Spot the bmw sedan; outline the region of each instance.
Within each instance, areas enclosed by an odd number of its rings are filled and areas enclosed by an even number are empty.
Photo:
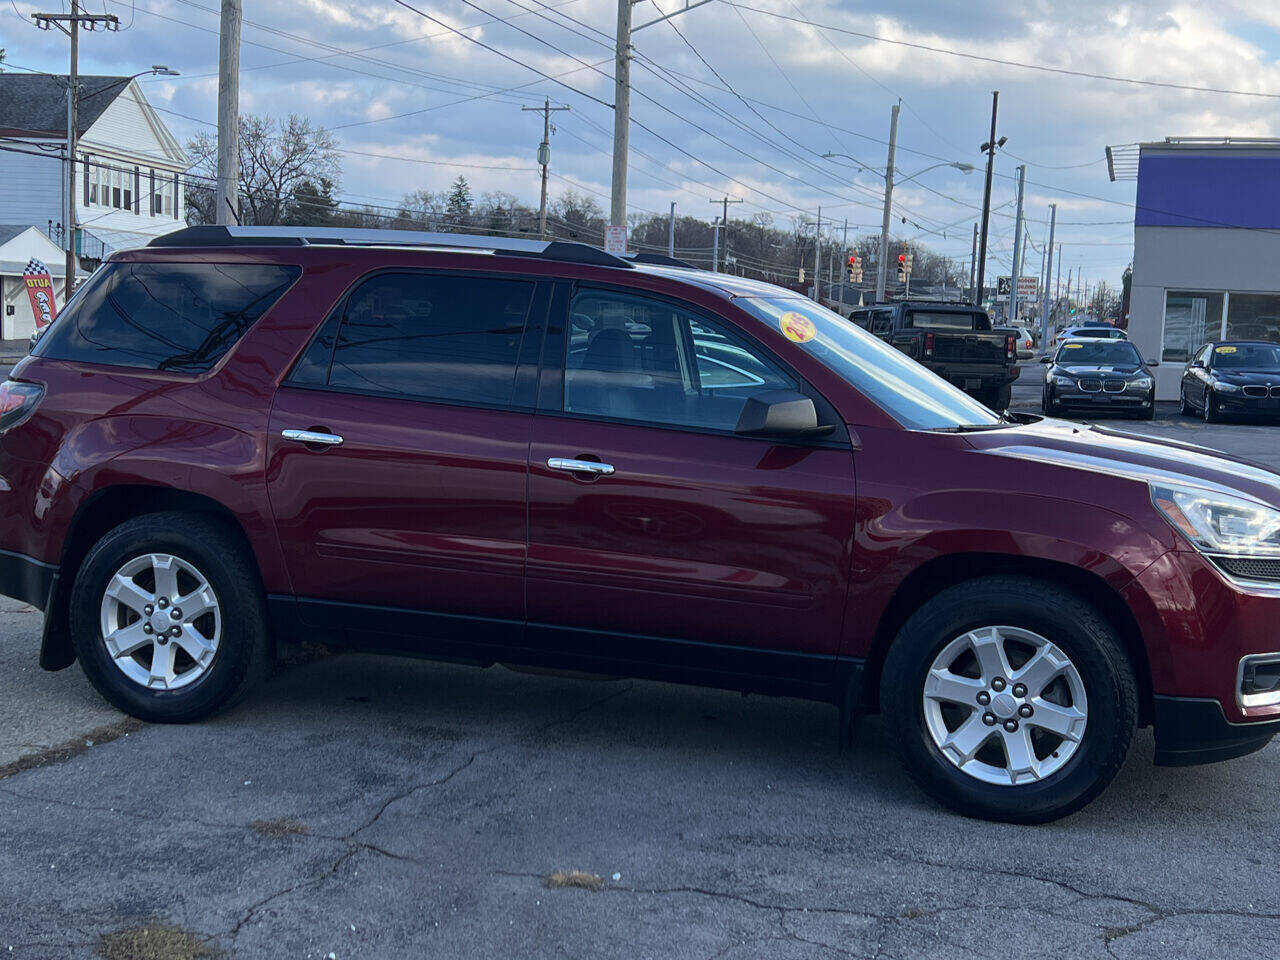
[[[1049,416],[1062,416],[1066,411],[1131,412],[1145,419],[1153,419],[1155,408],[1154,378],[1150,368],[1159,364],[1154,359],[1144,362],[1135,345],[1126,340],[1078,339],[1063,342],[1054,355],[1042,357],[1041,362],[1047,364],[1042,401],[1043,412]]]
[[[1180,387],[1181,411],[1184,415],[1202,415],[1206,422],[1218,422],[1226,415],[1280,416],[1280,345],[1262,341],[1222,341],[1205,344],[1197,351],[1184,369]]]

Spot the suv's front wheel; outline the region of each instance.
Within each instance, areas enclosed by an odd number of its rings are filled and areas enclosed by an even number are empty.
[[[1137,695],[1134,675],[1112,625],[1082,598],[1040,580],[993,575],[951,587],[924,604],[905,624],[887,654],[881,681],[881,701],[887,731],[903,765],[920,786],[937,799],[967,816],[1033,824],[1060,818],[1084,806],[1108,784],[1123,763],[1136,725]]]
[[[243,544],[216,520],[197,514],[168,512],[141,516],[122,523],[95,544],[84,559],[74,583],[71,600],[71,637],[84,671],[100,694],[121,710],[150,722],[185,722],[201,719],[228,705],[262,671],[267,649],[265,603],[252,560]]]

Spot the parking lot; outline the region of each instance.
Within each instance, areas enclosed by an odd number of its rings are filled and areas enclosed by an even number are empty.
[[[1113,787],[1082,812],[1046,827],[1018,827],[961,819],[926,800],[900,771],[882,743],[879,718],[864,720],[851,751],[837,750],[835,710],[815,704],[628,680],[576,680],[350,654],[311,656],[281,670],[240,705],[210,722],[187,726],[142,726],[102,705],[77,668],[50,675],[36,667],[41,617],[23,604],[0,600],[0,807],[5,827],[0,852],[0,955],[76,959],[111,951],[111,935],[157,924],[158,958],[198,957],[202,948],[231,957],[399,958],[414,957],[908,958],[1273,957],[1280,954],[1280,845],[1275,828],[1280,744],[1231,763],[1177,770],[1151,767],[1151,732],[1142,730]],[[1280,428],[1252,424],[1208,426],[1163,404],[1156,422],[1113,421],[1114,427],[1209,445],[1280,468]],[[1040,367],[1031,364],[1014,390],[1014,408],[1038,409]],[[584,870],[578,885],[548,886],[550,874]]]

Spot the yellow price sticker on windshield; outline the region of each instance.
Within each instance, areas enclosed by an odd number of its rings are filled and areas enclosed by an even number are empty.
[[[1215,353],[1220,354],[1233,354],[1237,352],[1237,347],[1233,346],[1219,346],[1215,348]]]
[[[816,328],[812,320],[797,312],[789,311],[782,314],[779,320],[780,329],[789,340],[796,343],[805,343],[811,341],[816,335]]]
[[[1068,343],[1063,345],[1067,349],[1082,349],[1084,344],[1075,343]]]

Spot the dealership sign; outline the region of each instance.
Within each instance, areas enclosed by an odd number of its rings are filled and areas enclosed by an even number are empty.
[[[23,277],[30,301],[37,329],[45,327],[56,317],[57,309],[54,297],[52,278],[46,265],[36,258],[31,258],[23,271]]]
[[[1039,284],[1039,278],[1035,276],[1018,276],[1018,298],[1033,298],[1038,296]],[[997,280],[997,297],[1009,296],[1012,288],[1012,276],[999,276]]]

